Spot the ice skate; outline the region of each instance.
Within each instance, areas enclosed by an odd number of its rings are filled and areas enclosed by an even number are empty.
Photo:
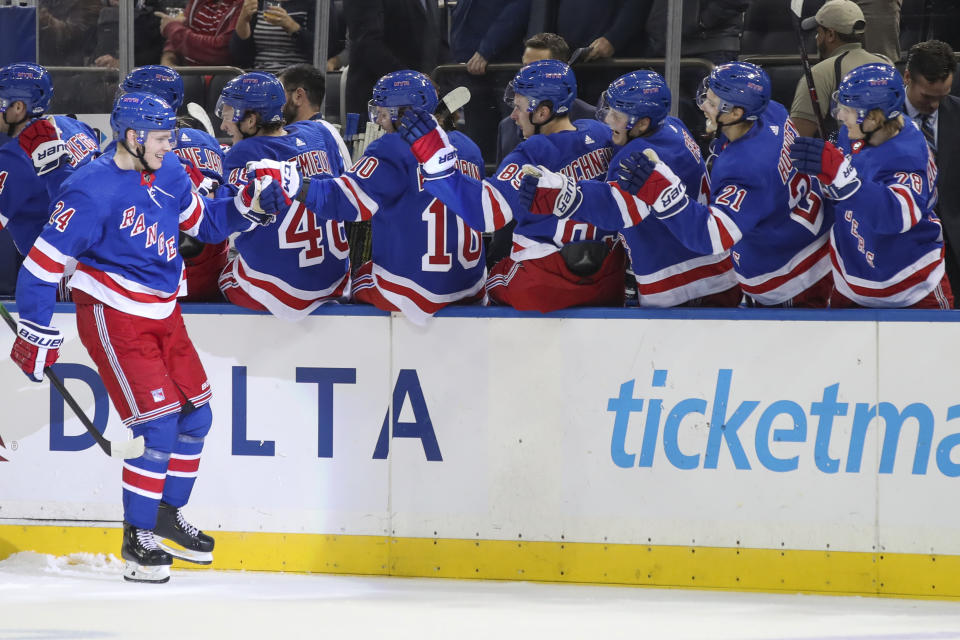
[[[158,546],[173,557],[198,564],[211,564],[213,559],[214,539],[207,535],[191,524],[184,518],[180,509],[165,503],[161,502],[158,511],[157,525],[154,532],[158,538]]]
[[[157,544],[152,531],[138,528],[125,522],[121,555],[127,561],[123,575],[125,580],[133,582],[164,583],[169,580],[172,557]]]

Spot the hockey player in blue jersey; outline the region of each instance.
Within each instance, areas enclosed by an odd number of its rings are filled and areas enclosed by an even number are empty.
[[[689,249],[703,253],[730,251],[741,288],[753,306],[808,307],[827,307],[832,286],[830,274],[828,236],[831,220],[825,213],[817,182],[794,169],[787,150],[797,134],[782,105],[770,99],[770,79],[762,69],[750,63],[734,62],[716,67],[704,81],[696,101],[708,119],[708,127],[720,132],[711,147],[716,155],[711,172],[711,196],[706,206],[687,194],[682,182],[666,163],[649,160],[644,154],[634,153],[620,162],[618,184],[625,190],[638,195],[656,215]]]
[[[253,221],[267,222],[273,217],[257,213],[259,192],[272,178],[260,174],[238,197],[207,201],[193,192],[188,175],[170,149],[174,142],[175,115],[167,103],[148,93],[129,93],[117,99],[110,121],[119,144],[114,154],[104,155],[79,169],[65,183],[49,213],[49,220],[18,273],[17,304],[20,317],[11,356],[31,380],[42,382],[44,367],[55,363],[63,336],[51,323],[54,310],[54,293],[68,260],[79,263],[71,282],[75,301],[78,332],[103,381],[116,411],[135,436],[144,436],[146,449],[141,457],[125,460],[122,477],[124,521],[122,555],[128,562],[124,577],[133,581],[166,582],[173,556],[202,564],[211,563],[214,541],[184,519],[181,509],[188,501],[197,475],[204,439],[213,421],[208,402],[212,394],[202,364],[186,332],[176,299],[183,289],[183,263],[176,244],[180,229],[205,241],[217,241]]]
[[[952,308],[952,293],[944,271],[942,226],[932,210],[936,202],[937,166],[923,135],[914,122],[903,116],[905,89],[900,74],[891,65],[869,64],[854,68],[842,79],[834,96],[834,115],[842,126],[837,146],[819,139],[800,137],[794,141],[789,154],[798,171],[817,176],[822,185],[827,208],[835,213],[830,238],[835,290],[831,302],[831,307],[871,307]]]
[[[349,245],[343,224],[336,220],[318,219],[313,211],[299,202],[286,202],[273,224],[265,227],[253,225],[234,239],[237,256],[229,262],[220,279],[220,289],[230,302],[246,308],[269,311],[279,317],[293,321],[303,318],[321,304],[348,298],[350,291]],[[224,87],[217,105],[217,114],[222,120],[221,129],[233,138],[234,144],[224,157],[224,176],[229,184],[241,189],[248,182],[247,163],[267,160],[293,164],[294,170],[287,175],[295,179],[299,177],[331,178],[342,174],[345,167],[338,140],[323,126],[286,129],[282,117],[285,95],[282,85],[271,73],[251,72],[234,78]]]
[[[671,94],[662,76],[652,71],[634,71],[614,80],[602,95],[596,118],[610,125],[616,150],[607,178],[611,184],[588,180],[571,185],[572,178],[538,167],[539,178],[530,174],[524,175],[520,193],[520,202],[534,214],[551,214],[591,223],[603,228],[619,229],[626,246],[637,285],[638,305],[651,307],[694,306],[738,306],[741,296],[728,251],[704,254],[687,249],[661,221],[647,215],[650,208],[634,196],[623,191],[616,185],[616,172],[620,162],[636,152],[651,149],[677,173],[688,192],[704,204],[709,197],[709,181],[700,149],[683,123],[669,115]],[[559,197],[567,192],[575,194],[572,201],[577,207],[567,207]]]
[[[91,161],[100,151],[97,135],[88,125],[66,116],[44,116],[54,92],[50,76],[44,67],[30,63],[14,63],[0,69],[0,113],[2,130],[14,139],[0,147],[0,228],[8,228],[19,252],[26,256],[49,217],[49,205],[63,181],[78,168]]]
[[[367,147],[363,155],[344,176],[331,180],[306,180],[297,197],[320,216],[346,221],[371,220],[372,242],[371,260],[358,267],[354,284],[354,300],[389,311],[400,311],[415,322],[422,322],[441,308],[451,304],[479,301],[483,298],[486,272],[481,235],[423,187],[423,176],[407,145],[395,131],[396,122],[404,110],[415,108],[432,114],[438,105],[437,93],[430,79],[417,71],[403,70],[384,75],[374,86],[369,107],[369,118],[387,132]],[[477,179],[484,166],[478,146],[460,132],[452,131],[449,138],[460,156],[450,169]],[[263,201],[266,208],[270,192],[268,188]]]
[[[523,67],[509,86],[506,98],[513,106],[511,117],[521,128],[526,139],[505,158],[492,180],[455,171],[458,154],[432,116],[420,110],[410,110],[401,121],[399,131],[421,164],[425,190],[452,209],[471,227],[485,231],[497,230],[516,218],[512,254],[495,265],[487,282],[487,292],[492,301],[524,310],[550,311],[580,305],[621,306],[624,301],[625,252],[616,237],[588,223],[532,214],[518,200],[523,164],[541,165],[576,180],[604,179],[612,153],[610,128],[594,120],[569,121],[569,109],[576,96],[576,80],[570,67],[557,60],[539,60]]]

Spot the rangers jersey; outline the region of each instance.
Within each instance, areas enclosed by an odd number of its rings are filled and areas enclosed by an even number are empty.
[[[348,296],[350,287],[349,248],[343,223],[332,220],[318,220],[313,211],[296,201],[268,226],[251,225],[233,241],[239,254],[221,278],[221,289],[237,286],[276,316],[293,321],[303,318],[321,304]],[[264,159],[296,162],[301,176],[335,177],[344,173],[344,160],[337,139],[323,126],[289,126],[286,135],[250,137],[237,143],[225,154],[224,176],[227,183],[242,188],[247,182],[245,166],[248,162]]]
[[[566,244],[577,241],[602,239],[611,233],[599,230],[591,223],[534,214],[522,207],[517,197],[522,177],[521,167],[526,164],[541,165],[579,181],[605,178],[613,151],[610,128],[595,120],[579,120],[573,123],[575,130],[562,131],[548,135],[535,135],[518,145],[503,161],[493,178],[486,179],[457,172],[445,178],[425,181],[425,189],[455,211],[473,228],[488,232],[501,228],[513,219],[518,221],[513,233],[512,259],[517,262],[543,257],[556,252]]]
[[[448,304],[475,296],[482,291],[486,274],[481,235],[426,189],[416,159],[398,133],[389,133],[374,141],[344,176],[328,181],[316,181],[311,184],[307,197],[307,206],[322,216],[345,221],[371,220],[372,248],[372,278],[358,281],[358,287],[377,287],[384,297],[411,319],[421,321]],[[451,143],[458,149],[458,172],[477,181],[482,174],[483,163],[478,146],[462,133],[454,131],[448,134]]]
[[[105,155],[79,169],[64,184],[61,192],[51,207],[49,221],[29,253],[18,276],[17,301],[22,317],[49,326],[54,306],[53,290],[62,276],[68,260],[75,259],[78,264],[69,286],[109,306],[129,314],[154,319],[166,318],[174,311],[177,296],[183,291],[183,262],[178,250],[178,232],[182,231],[205,242],[218,242],[250,223],[237,211],[232,198],[206,200],[193,192],[189,178],[175,155],[167,153],[158,172],[150,173],[119,169],[112,155]]]
[[[851,164],[856,169],[861,185],[854,194],[843,200],[826,202],[835,215],[830,237],[834,282],[837,291],[863,307],[908,307],[921,300],[935,289],[944,276],[942,227],[933,210],[936,200],[937,166],[923,135],[913,120],[905,117],[905,125],[899,134],[877,146],[850,140],[845,126],[841,128],[838,144],[843,152],[851,156]]]
[[[60,190],[61,184],[75,171],[95,158],[100,151],[97,135],[87,124],[66,116],[53,116],[70,153],[70,164],[38,177],[31,158],[23,151],[15,137],[0,148],[0,228],[8,228],[19,252],[24,256],[28,253],[47,222],[50,203]]]
[[[828,232],[832,220],[825,215],[818,181],[795,170],[789,156],[789,147],[797,134],[782,105],[771,100],[767,109],[743,137],[731,142],[721,135],[713,144],[717,152],[710,175],[711,194],[708,206],[690,199],[685,207],[675,214],[662,220],[687,247],[703,254],[730,251],[741,288],[754,300],[763,305],[775,305],[787,302],[825,277],[830,271]]]
[[[586,182],[579,186],[584,199],[571,217],[605,228],[620,229],[636,279],[639,305],[651,307],[671,307],[736,287],[737,282],[728,251],[701,253],[689,249],[678,240],[665,224],[654,216],[646,216],[645,204],[619,189],[616,182],[616,173],[621,160],[636,152],[651,148],[676,174],[686,187],[688,195],[704,204],[708,201],[710,190],[706,169],[699,147],[681,120],[668,116],[661,126],[649,135],[634,139],[619,149],[611,162],[608,176],[609,184]]]

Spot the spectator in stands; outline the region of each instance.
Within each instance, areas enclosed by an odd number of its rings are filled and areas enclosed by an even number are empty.
[[[451,17],[451,53],[453,61],[467,64],[467,72],[480,76],[485,73],[487,64],[512,61],[520,51],[520,43],[529,18],[530,0],[460,0],[454,7]]]
[[[234,64],[249,69],[276,72],[291,64],[308,64],[312,62],[314,27],[315,0],[267,0],[258,11],[259,0],[244,0],[235,29],[230,41],[230,51]]]
[[[574,50],[583,47],[589,47],[585,60],[619,57],[638,57],[642,52],[643,42],[640,36],[650,8],[650,0],[592,0],[588,2],[581,0],[558,0],[556,8],[556,25],[545,25],[541,31],[554,31],[565,39]]]
[[[900,19],[902,0],[856,0],[864,15],[867,26],[864,33],[864,48],[871,52],[882,55],[895,62],[900,61],[901,53],[899,38],[900,34]]]
[[[158,64],[162,55],[164,40],[159,31],[160,19],[157,14],[163,8],[159,0],[146,0],[135,3],[134,26],[134,56],[135,66]],[[91,57],[94,66],[115,69],[119,67],[118,55],[120,31],[119,26],[119,0],[104,0],[105,6],[100,10],[96,35],[96,43]]]
[[[64,66],[85,66],[95,40],[97,24],[102,5],[100,0],[40,0],[37,13],[40,64]]]
[[[242,10],[243,0],[189,0],[184,12],[174,16],[158,13],[160,20],[160,31],[166,40],[161,64],[168,66],[189,65],[231,65],[230,40]]]
[[[904,78],[906,85],[905,111],[919,127],[936,159],[939,171],[938,184],[939,198],[935,209],[942,222],[944,235],[946,271],[953,291],[960,291],[960,98],[949,94],[954,80],[956,61],[953,50],[945,42],[933,40],[915,44],[909,51]]]
[[[393,71],[409,69],[430,73],[441,59],[440,52],[441,42],[438,3],[434,0],[350,0],[344,3],[344,11],[350,42],[350,62],[346,90],[346,106],[349,113],[365,114],[373,86],[383,76]]]
[[[708,59],[717,65],[736,60],[740,52],[740,41],[744,28],[744,15],[750,4],[748,0],[716,0],[709,2],[701,2],[697,0],[683,0],[681,55],[685,57],[696,57]],[[654,57],[664,57],[666,48],[667,18],[668,0],[654,0],[646,24],[646,31],[649,36],[650,45],[647,53]]]
[[[818,10],[814,17],[805,19],[802,24],[805,30],[816,28],[816,40],[820,61],[812,67],[812,73],[824,126],[823,137],[829,137],[837,132],[837,123],[830,117],[831,97],[844,75],[856,67],[870,63],[881,63],[892,64],[888,58],[867,52],[863,46],[866,24],[862,11],[853,0],[830,0]],[[806,80],[802,75],[798,82],[790,112],[791,117],[800,136],[817,136],[818,122],[813,109]]]

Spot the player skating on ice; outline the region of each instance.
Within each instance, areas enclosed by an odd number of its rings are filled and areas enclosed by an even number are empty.
[[[636,194],[685,246],[703,254],[730,251],[741,288],[754,306],[807,307],[826,307],[832,288],[828,240],[831,218],[825,213],[817,182],[793,167],[787,151],[797,134],[782,105],[770,99],[770,79],[762,69],[750,63],[734,62],[716,67],[704,81],[696,101],[719,136],[710,147],[715,155],[710,175],[711,193],[708,204],[701,204],[665,162],[655,162],[638,152],[619,162],[618,183],[627,192]]]
[[[457,165],[457,151],[430,113],[413,109],[402,117],[399,131],[421,164],[425,190],[456,212],[470,227],[484,231],[497,230],[516,218],[512,254],[495,265],[487,282],[487,292],[492,301],[524,310],[550,311],[580,305],[622,306],[624,299],[625,252],[614,235],[585,222],[532,214],[518,200],[523,165],[539,165],[571,177],[574,181],[604,179],[612,153],[610,128],[594,120],[570,121],[569,111],[578,91],[573,71],[558,60],[540,60],[521,68],[509,86],[506,98],[513,107],[512,117],[527,138],[506,157],[491,180],[453,170]]]
[[[621,161],[638,152],[651,149],[678,175],[687,192],[704,204],[710,196],[709,181],[700,149],[684,124],[670,115],[671,94],[663,78],[653,71],[634,71],[614,80],[602,95],[597,117],[611,128],[616,151],[607,176],[611,184],[585,180],[570,186],[572,179],[541,166],[524,176],[520,192],[520,202],[533,213],[550,214],[591,223],[601,228],[621,229],[636,282],[639,305],[652,307],[693,306],[738,306],[741,296],[728,251],[703,254],[686,248],[660,220],[649,215],[650,209],[645,203],[616,186],[616,174]],[[573,188],[578,192],[570,202],[577,204],[568,208],[560,196]]]
[[[408,146],[395,131],[396,123],[404,111],[415,108],[431,115],[438,107],[438,94],[429,78],[416,71],[404,70],[387,74],[375,84],[369,106],[369,119],[384,128],[385,134],[370,144],[346,175],[332,180],[305,180],[296,198],[324,218],[347,221],[371,220],[372,240],[371,260],[360,266],[354,280],[354,300],[389,311],[400,311],[417,323],[449,304],[479,301],[483,296],[486,270],[481,235],[423,187],[424,177]],[[477,145],[460,132],[452,131],[448,136],[459,157],[448,170],[479,178],[484,165]],[[264,207],[268,206],[274,187],[263,195]]]
[[[905,88],[897,69],[883,64],[868,64],[853,69],[842,80],[834,96],[834,114],[841,127],[837,146],[816,138],[797,137],[789,153],[798,170],[817,177],[822,184],[826,207],[833,212],[834,223],[830,236],[834,291],[831,307],[875,307],[952,308],[952,293],[944,271],[942,226],[933,211],[936,200],[937,167],[922,132],[911,119],[903,117]]]
[[[55,363],[63,336],[51,325],[56,288],[67,262],[74,258],[78,264],[72,281],[79,336],[98,370],[118,415],[135,436],[144,436],[146,448],[142,456],[124,461],[122,476],[124,523],[122,555],[128,562],[123,576],[130,581],[167,582],[172,556],[202,564],[211,563],[214,540],[186,521],[180,509],[188,502],[197,474],[205,437],[211,425],[210,388],[202,364],[186,332],[177,299],[182,289],[183,263],[176,243],[180,229],[205,241],[218,241],[250,223],[246,216],[265,223],[271,217],[256,213],[259,191],[272,179],[264,174],[237,197],[208,201],[193,192],[187,173],[171,150],[175,140],[175,113],[165,101],[144,92],[120,96],[111,114],[111,125],[119,143],[114,154],[104,155],[83,167],[66,181],[50,212],[49,221],[20,269],[17,286],[18,335],[10,355],[32,381],[41,382],[44,367]]]
[[[337,220],[321,219],[302,203],[287,199],[277,205],[275,222],[267,226],[253,225],[233,240],[239,254],[229,262],[220,279],[220,289],[230,302],[249,309],[268,310],[278,317],[293,321],[301,319],[322,304],[347,298],[350,292],[349,246],[343,224]],[[293,182],[292,192],[299,189],[300,177],[329,178],[341,175],[345,168],[339,141],[323,126],[285,129],[282,113],[286,97],[282,84],[271,73],[251,72],[234,78],[224,87],[217,105],[217,114],[222,120],[221,129],[232,137],[234,144],[224,157],[224,178],[239,189],[248,183],[247,163],[256,162],[259,167],[286,165],[286,179]]]

